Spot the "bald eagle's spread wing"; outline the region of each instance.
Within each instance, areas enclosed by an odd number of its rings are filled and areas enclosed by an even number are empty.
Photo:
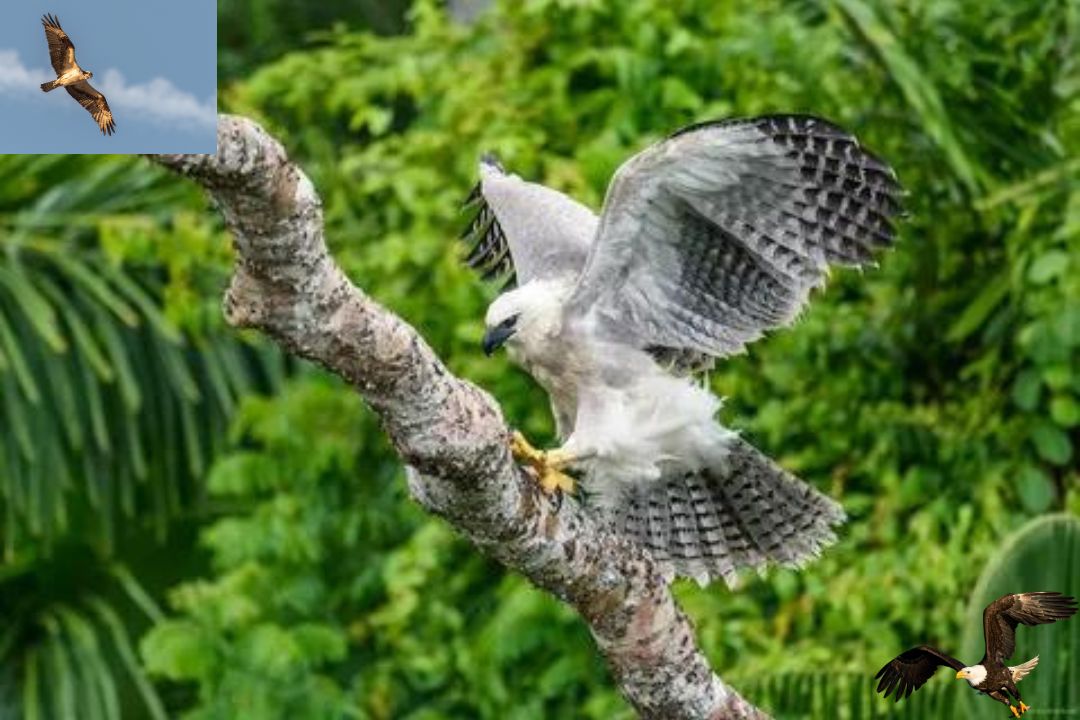
[[[78,67],[75,58],[73,44],[55,16],[47,14],[42,18],[42,22],[48,44],[51,63],[58,76]]]
[[[1018,624],[1030,626],[1049,623],[1068,618],[1077,612],[1077,599],[1057,592],[1031,592],[1006,595],[993,602],[985,608],[983,617],[986,651],[983,660],[984,664],[987,660],[1003,662],[1015,652],[1015,631]]]
[[[478,209],[462,237],[473,244],[465,263],[482,272],[485,280],[507,278],[506,284],[525,283],[535,279],[575,278],[583,268],[598,222],[594,212],[562,193],[507,173],[490,154],[480,162],[481,179],[466,201],[465,207]]]
[[[112,135],[115,131],[115,125],[111,111],[105,98],[102,94],[85,81],[81,81],[72,85],[66,86],[67,91],[82,107],[86,108],[100,128],[103,134]]]
[[[571,311],[594,316],[609,334],[640,347],[662,347],[722,356],[738,352],[766,331],[790,323],[806,303],[810,290],[825,283],[830,264],[861,266],[872,263],[875,250],[893,243],[892,218],[898,213],[901,190],[891,168],[861,147],[855,138],[827,121],[807,116],[773,116],[692,126],[641,152],[620,167],[607,192],[598,235],[570,304]]]
[[[876,690],[883,693],[886,698],[895,691],[894,701],[899,701],[924,685],[940,666],[948,666],[958,671],[965,666],[960,661],[930,646],[922,645],[904,652],[882,667],[874,677],[881,678]]]

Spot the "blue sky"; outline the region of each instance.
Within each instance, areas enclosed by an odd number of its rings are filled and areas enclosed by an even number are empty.
[[[207,153],[216,150],[216,0],[0,0],[0,153]],[[73,42],[79,66],[95,74],[90,83],[106,96],[116,124],[116,134],[104,137],[90,115],[61,88],[45,94],[37,86],[54,78],[40,17],[47,12],[56,16]]]

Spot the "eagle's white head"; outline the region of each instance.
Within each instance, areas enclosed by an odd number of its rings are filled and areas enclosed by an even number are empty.
[[[570,287],[567,283],[534,280],[501,295],[492,302],[486,313],[483,351],[489,355],[504,344],[511,350],[524,349],[528,355],[528,348],[539,348],[560,331],[562,324],[562,309]]]
[[[987,673],[985,666],[981,665],[975,665],[977,666],[965,667],[958,671],[956,675],[957,679],[965,679],[973,687],[981,686],[986,679]]]

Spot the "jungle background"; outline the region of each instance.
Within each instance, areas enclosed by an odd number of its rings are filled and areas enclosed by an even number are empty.
[[[460,263],[461,202],[475,180],[477,156],[491,149],[515,172],[567,191],[598,208],[611,173],[627,157],[684,124],[713,117],[804,111],[833,119],[894,165],[909,194],[899,245],[871,272],[839,271],[799,323],[721,365],[710,381],[728,399],[721,418],[800,476],[842,501],[851,517],[838,544],[806,569],[749,577],[742,588],[677,586],[717,672],[778,717],[985,717],[1005,710],[942,674],[898,706],[873,695],[872,673],[901,649],[930,641],[972,663],[981,655],[981,607],[1000,592],[1053,589],[1080,595],[1080,4],[1073,0],[634,0],[528,0],[446,8],[436,2],[220,0],[220,108],[264,122],[310,175],[322,196],[331,248],[357,284],[417,327],[455,372],[492,391],[513,423],[540,439],[552,438],[546,397],[524,374],[479,352],[483,309],[492,296]],[[581,622],[566,608],[484,557],[408,499],[401,468],[372,415],[340,381],[281,354],[263,338],[225,328],[219,306],[231,259],[221,220],[199,190],[136,157],[4,156],[0,169],[0,717],[34,719],[629,718]],[[1080,714],[1080,620],[1020,632],[1019,661],[1040,652],[1043,664],[1022,686],[1033,716]]]

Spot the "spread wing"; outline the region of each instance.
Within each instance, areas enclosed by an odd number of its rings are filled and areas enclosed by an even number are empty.
[[[607,334],[640,347],[679,349],[719,356],[737,353],[767,330],[789,324],[804,306],[812,289],[824,285],[831,264],[862,266],[872,263],[875,250],[894,243],[893,217],[899,213],[900,188],[891,168],[862,148],[854,137],[826,121],[807,116],[773,116],[708,123],[687,128],[633,157],[618,170],[608,190],[596,240],[571,301],[569,312],[593,317]]]
[[[1006,595],[993,602],[985,608],[983,618],[986,649],[983,661],[992,660],[1004,662],[1015,652],[1015,631],[1019,623],[1029,626],[1049,623],[1068,618],[1077,612],[1077,599],[1057,592],[1031,592]]]
[[[67,34],[61,27],[57,18],[47,13],[42,19],[44,29],[49,49],[51,64],[58,76],[69,70],[78,67],[75,58],[73,44]]]
[[[115,125],[112,114],[105,97],[98,91],[85,81],[81,81],[72,85],[64,86],[67,91],[82,107],[86,108],[103,133],[109,136],[115,132]]]
[[[958,671],[965,666],[960,661],[930,646],[922,645],[904,652],[882,667],[874,677],[880,680],[876,689],[886,698],[895,691],[894,701],[899,701],[924,685],[940,666],[948,666]]]
[[[466,201],[466,208],[475,207],[477,212],[461,237],[472,244],[465,263],[482,272],[485,280],[507,278],[507,287],[517,281],[523,284],[535,279],[544,280],[577,277],[584,265],[599,221],[593,211],[563,194],[538,184],[527,182],[505,171],[492,156],[487,155],[480,162],[480,180]]]

